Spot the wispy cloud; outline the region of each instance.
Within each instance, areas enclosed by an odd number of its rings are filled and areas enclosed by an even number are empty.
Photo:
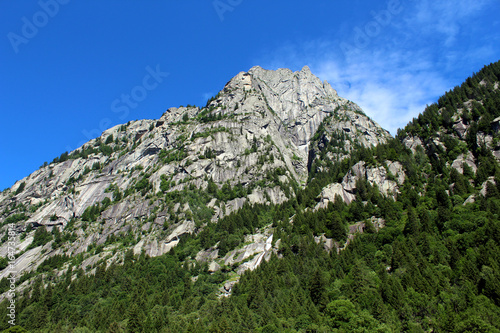
[[[404,127],[410,120],[424,110],[426,105],[431,103],[449,87],[442,73],[437,70],[433,58],[424,51],[396,49],[381,46],[352,55],[348,60],[344,59],[342,54],[335,52],[335,45],[329,45],[325,43],[317,43],[323,46],[316,48],[316,52],[295,51],[291,46],[286,46],[286,52],[278,52],[283,56],[277,56],[264,63],[265,67],[271,68],[290,67],[298,69],[307,64],[315,74],[323,80],[327,80],[337,92],[341,96],[355,102],[362,107],[365,113],[394,135],[398,128]],[[317,53],[327,55],[318,57]]]
[[[286,67],[298,69],[307,64],[316,75],[329,81],[342,97],[348,98],[361,106],[368,115],[393,134],[424,110],[426,104],[430,104],[446,91],[459,83],[456,72],[493,56],[499,52],[500,48],[491,41],[499,38],[495,32],[489,32],[484,40],[471,39],[470,30],[484,29],[478,17],[500,6],[493,0],[460,0],[451,2],[442,0],[403,1],[402,10],[391,18],[390,24],[380,27],[379,31],[366,42],[366,47],[356,48],[347,54],[339,45],[345,44],[356,45],[356,32],[366,27],[373,26],[373,22],[351,27],[351,34],[346,33],[346,23],[342,23],[342,35],[296,43],[288,43],[267,54],[258,62],[269,68]],[[473,73],[467,72],[460,80]]]
[[[393,134],[424,109],[426,104],[430,104],[435,96],[443,92],[446,88],[446,84],[440,74],[434,70],[428,60],[424,56],[395,51],[389,54],[382,52],[372,53],[370,59],[366,59],[362,56],[358,59],[340,66],[334,61],[323,61],[315,67],[318,76],[329,81],[338,91],[340,95],[353,101],[360,105],[370,117],[374,119]]]
[[[445,46],[450,46],[457,41],[457,37],[462,29],[470,29],[471,27],[468,22],[490,6],[494,4],[495,0],[464,0],[448,1],[442,0],[436,1],[428,0],[424,0],[416,3],[414,16],[408,18],[407,22],[409,26],[420,30],[428,34],[438,33],[444,36],[443,40]]]
[[[409,28],[417,29],[426,34],[441,34],[444,46],[450,46],[457,41],[457,37],[460,33],[462,29],[470,29],[468,22],[490,6],[494,4],[495,0],[465,0],[447,1],[443,0],[437,1],[427,0],[416,2],[414,15],[408,16],[406,21]]]

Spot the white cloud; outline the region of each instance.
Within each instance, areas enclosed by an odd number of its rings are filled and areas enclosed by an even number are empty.
[[[495,0],[457,0],[453,1],[443,0],[423,0],[416,2],[414,15],[409,15],[406,22],[408,26],[421,31],[426,34],[441,34],[443,37],[443,45],[447,47],[451,46],[457,41],[457,37],[461,31],[463,26],[467,29],[469,29],[468,21],[476,17],[480,13],[488,8],[492,4],[494,4]]]
[[[269,68],[289,67],[298,69],[307,64],[318,77],[329,82],[339,95],[352,101],[361,106],[367,115],[393,134],[424,110],[426,105],[435,102],[437,98],[450,88],[443,74],[439,72],[431,56],[424,51],[414,50],[392,49],[381,44],[374,48],[353,54],[347,62],[339,52],[332,52],[333,46],[324,47],[325,43],[317,43],[324,46],[316,48],[315,52],[294,51],[293,47],[287,46],[286,52],[278,52],[274,58],[262,63],[264,67]],[[327,56],[317,56],[318,54]]]
[[[368,59],[361,56],[348,64],[340,66],[334,61],[326,61],[318,63],[313,69],[320,78],[328,80],[333,87],[338,91],[339,95],[353,101],[361,106],[368,115],[394,134],[398,128],[404,127],[408,121],[422,112],[426,104],[432,103],[438,95],[442,94],[447,87],[441,75],[433,70],[426,59],[419,62],[413,62],[411,57],[407,58],[408,54],[401,54],[396,51],[391,54],[381,53],[372,54]]]
[[[489,6],[494,0],[460,0],[451,2],[443,0],[404,1],[401,13],[392,17],[390,24],[382,27],[376,34],[361,43],[355,33],[371,25],[371,20],[363,25],[353,26],[347,34],[346,23],[340,23],[342,35],[324,37],[306,42],[288,43],[279,47],[273,52],[267,51],[265,56],[257,62],[268,68],[288,67],[294,69],[298,69],[307,64],[316,75],[329,81],[341,96],[349,99],[360,105],[369,116],[393,134],[424,110],[426,105],[435,102],[437,98],[473,72],[468,72],[457,77],[456,70],[473,67],[476,72],[480,69],[475,66],[494,55],[498,48],[492,41],[499,40],[494,32],[485,37],[489,42],[482,41],[471,44],[471,34],[477,39],[481,34],[477,33],[478,29],[484,29],[477,17],[491,10]],[[343,44],[353,46],[353,51],[345,54],[339,46]],[[384,7],[377,4],[377,11]],[[368,13],[373,8],[366,8]]]

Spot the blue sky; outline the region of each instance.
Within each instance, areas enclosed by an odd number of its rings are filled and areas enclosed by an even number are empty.
[[[307,65],[322,79],[327,79],[341,95],[361,105],[368,115],[393,134],[441,95],[487,64],[500,60],[500,0],[419,1],[411,0],[370,1],[364,0],[311,1],[279,0],[268,1],[254,0],[155,0],[51,0],[31,1],[0,0],[0,107],[2,118],[0,130],[0,190],[10,186],[65,151],[75,149],[107,128],[130,120],[159,118],[168,107],[191,104],[202,105],[236,74],[257,65],[270,69],[285,67],[298,70]]]

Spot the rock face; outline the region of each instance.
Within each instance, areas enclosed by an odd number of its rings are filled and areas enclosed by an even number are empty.
[[[343,201],[349,205],[355,199],[355,195],[351,192],[347,191],[342,184],[337,183],[331,184],[324,188],[320,195],[320,201],[316,207],[317,208],[326,208],[329,202],[334,202],[337,196]]]
[[[319,209],[326,208],[330,202],[334,202],[336,197],[342,199],[345,203],[350,204],[356,197],[357,187],[357,183],[359,179],[367,180],[372,186],[376,185],[381,193],[388,196],[394,196],[399,192],[398,187],[403,184],[406,178],[402,165],[398,162],[386,161],[385,165],[377,167],[368,167],[364,161],[360,161],[352,167],[350,171],[344,176],[342,183],[330,184],[323,189],[319,197],[319,202],[314,209]]]
[[[404,137],[403,143],[407,148],[412,150],[415,154],[417,147],[422,147],[423,149],[423,144],[420,138],[418,137],[406,137],[405,139]]]
[[[345,243],[341,244],[337,242],[330,238],[325,237],[325,235],[315,236],[314,239],[317,244],[323,244],[325,251],[331,252],[334,248],[337,253],[346,248],[351,242],[357,234],[364,233],[367,226],[365,221],[361,221],[350,225],[347,235],[347,239]],[[368,220],[376,231],[378,231],[385,226],[385,220],[379,218],[373,217]]]
[[[149,256],[158,256],[170,251],[184,234],[199,232],[205,223],[212,223],[249,203],[281,203],[295,196],[293,188],[305,184],[312,161],[321,159],[323,145],[336,141],[346,149],[325,152],[326,157],[339,160],[347,156],[354,144],[370,146],[386,142],[390,135],[364,114],[359,106],[339,96],[327,81],[322,82],[306,67],[296,73],[284,68],[273,71],[254,66],[247,72],[241,72],[228,82],[223,89],[203,107],[190,106],[168,109],[159,119],[134,121],[108,129],[101,136],[66,154],[14,184],[11,188],[0,193],[0,223],[14,223],[27,249],[33,241],[37,229],[44,228],[49,232],[62,234],[65,241],[46,243],[43,248],[35,247],[23,254],[19,269],[24,272],[33,270],[50,256],[84,254],[86,264],[91,265],[106,256],[119,260],[125,250],[131,248],[136,255],[143,251]],[[326,202],[339,193],[347,203],[354,198],[356,177],[365,177],[386,192],[394,193],[397,189],[397,182],[388,178],[388,169],[397,179],[401,167],[396,165],[372,168],[359,164],[341,183],[326,188],[322,197]],[[242,266],[251,269],[269,255],[268,238],[263,242],[254,241],[256,249],[246,249],[243,258],[250,252],[262,254]],[[123,242],[124,247],[117,249],[116,242]],[[0,246],[0,255],[5,255],[4,246]],[[8,228],[5,224],[1,230],[4,234]]]
[[[310,140],[323,120],[339,106],[345,105],[349,102],[339,97],[336,92],[326,81],[322,82],[310,72],[309,68],[306,65],[300,72],[294,73],[287,69],[280,69],[275,72],[265,70],[259,67],[255,67],[250,70],[248,74],[240,74],[245,78],[252,81],[252,87],[263,92],[263,96],[267,105],[278,117],[281,121],[284,130],[289,132],[292,142],[306,154]]]
[[[456,133],[459,137],[461,139],[465,138],[468,126],[463,123],[462,121],[458,121],[453,125],[453,129],[454,129]]]
[[[462,154],[457,157],[452,164],[452,167],[456,169],[459,172],[463,174],[464,164],[464,163],[468,165],[474,173],[477,171],[477,166],[476,166],[474,157],[470,151],[468,151],[467,154]]]
[[[264,231],[251,235],[246,236],[245,241],[245,245],[240,248],[232,250],[222,257],[219,257],[219,250],[214,248],[201,251],[196,255],[196,261],[201,263],[205,262],[209,262],[209,270],[216,271],[220,269],[221,265],[230,266],[237,266],[236,274],[241,274],[247,270],[253,270],[258,267],[263,260],[269,261],[272,253],[277,253],[279,241],[273,244],[273,236],[271,228],[266,228]]]

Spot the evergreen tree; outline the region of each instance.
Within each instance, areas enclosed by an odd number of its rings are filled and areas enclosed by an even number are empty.
[[[128,319],[127,326],[127,331],[131,333],[138,333],[142,332],[144,318],[144,314],[136,303],[132,303],[132,304],[128,312],[127,319]]]

